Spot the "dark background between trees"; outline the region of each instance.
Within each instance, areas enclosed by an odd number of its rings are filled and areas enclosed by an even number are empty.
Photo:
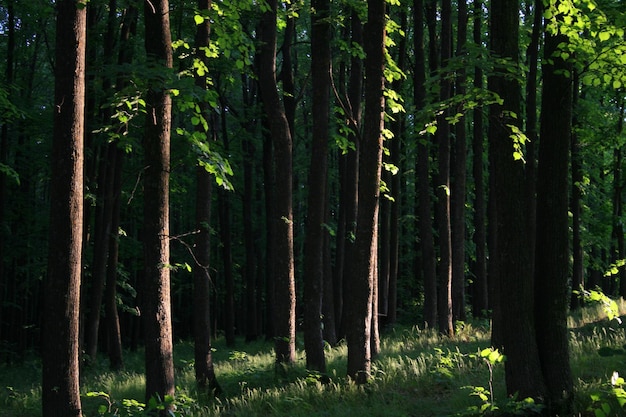
[[[626,54],[624,1],[609,0],[551,4],[506,0],[442,0],[335,2],[156,1],[90,0],[87,5],[68,0],[27,2],[0,1],[0,49],[4,55],[0,93],[0,360],[15,363],[47,342],[41,326],[63,307],[81,319],[73,331],[58,329],[59,335],[75,339],[85,366],[100,352],[108,354],[112,368],[123,368],[123,350],[146,346],[147,395],[174,393],[171,371],[171,339],[196,339],[196,380],[217,391],[210,355],[211,337],[224,337],[231,346],[237,337],[274,339],[278,370],[294,362],[296,331],[303,331],[308,368],[325,372],[323,346],[346,339],[349,349],[348,374],[360,383],[369,379],[371,359],[380,348],[378,331],[399,321],[437,328],[446,335],[470,318],[493,318],[492,343],[506,351],[507,391],[540,398],[557,407],[566,406],[573,387],[567,359],[567,311],[581,304],[573,290],[598,286],[609,295],[626,296],[623,190]],[[60,270],[67,254],[61,221],[69,216],[56,204],[71,199],[57,188],[71,183],[83,190],[81,216],[70,215],[82,234],[80,290]],[[72,65],[67,55],[78,48],[60,28],[79,24],[85,11],[85,96],[55,95]],[[84,113],[80,152],[60,143],[60,125],[77,135],[77,122],[61,118],[62,111],[75,101]],[[62,152],[84,159],[83,179],[64,177]]]

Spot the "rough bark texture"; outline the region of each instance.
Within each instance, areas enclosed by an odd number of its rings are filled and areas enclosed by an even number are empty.
[[[79,331],[80,289],[83,222],[83,156],[85,77],[86,10],[71,0],[57,1],[57,28],[55,70],[54,124],[50,192],[51,200],[50,215],[48,272],[44,284],[44,304],[42,366],[42,410],[45,417],[82,416],[79,388],[79,350],[78,339]]]
[[[495,73],[489,80],[489,88],[503,98],[503,105],[495,104],[490,107],[489,149],[492,154],[494,185],[493,192],[496,196],[497,270],[499,275],[492,278],[499,281],[500,305],[498,320],[494,320],[494,326],[499,325],[499,336],[506,356],[505,371],[507,392],[511,395],[517,392],[520,398],[530,397],[541,398],[545,396],[545,386],[542,378],[535,335],[533,300],[533,274],[530,263],[527,198],[519,191],[524,189],[525,175],[523,161],[513,159],[514,148],[509,125],[517,125],[518,121],[511,113],[520,114],[520,86],[518,82],[501,74]],[[517,0],[494,0],[491,4],[491,51],[497,55],[510,58],[514,62],[518,60],[519,5]]]
[[[259,66],[259,78],[261,94],[272,137],[274,149],[274,162],[277,175],[274,211],[274,218],[269,220],[275,222],[275,304],[275,349],[277,365],[283,364],[290,365],[295,362],[295,291],[293,233],[292,183],[292,138],[282,102],[278,93],[276,79],[276,24],[277,0],[269,0],[269,10],[263,14],[260,26],[261,54]]]
[[[365,74],[367,82],[365,90],[365,107],[364,130],[360,156],[359,169],[358,204],[355,248],[352,258],[353,263],[350,269],[350,283],[351,297],[346,300],[347,314],[348,373],[358,384],[369,381],[371,369],[371,339],[373,283],[376,249],[376,226],[378,215],[378,208],[382,155],[382,136],[384,101],[382,93],[384,86],[383,78],[385,41],[385,0],[368,0],[368,21],[364,35],[364,43],[366,55]]]
[[[174,378],[169,265],[170,246],[169,225],[169,186],[171,115],[172,100],[162,80],[150,80],[150,86],[146,98],[146,119],[143,142],[145,163],[144,184],[144,217],[143,234],[145,267],[143,309],[142,314],[145,334],[146,400],[156,396],[161,399],[174,394]],[[145,3],[144,12],[146,32],[145,47],[149,63],[157,68],[163,68],[165,75],[172,66],[172,55],[168,0],[159,0]]]

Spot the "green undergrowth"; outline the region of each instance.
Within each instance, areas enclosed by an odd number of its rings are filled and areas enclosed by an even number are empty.
[[[192,342],[176,343],[175,358],[177,392],[175,416],[287,416],[291,417],[340,416],[450,416],[499,415],[491,410],[518,412],[522,415],[532,415],[524,404],[511,402],[504,392],[504,364],[496,359],[490,364],[489,335],[486,323],[467,323],[458,326],[458,334],[452,338],[444,338],[429,330],[406,326],[398,326],[383,333],[381,352],[372,364],[372,381],[364,386],[357,386],[345,376],[347,353],[346,344],[326,348],[327,374],[306,371],[303,346],[299,345],[296,365],[279,376],[275,372],[272,344],[266,341],[238,342],[235,348],[228,348],[221,337],[216,340],[214,354],[215,369],[223,394],[217,398],[196,391],[194,380]],[[598,306],[590,306],[571,315],[569,322],[571,338],[570,352],[576,392],[574,402],[576,415],[600,415],[596,410],[609,409],[608,415],[620,415],[621,406],[610,382],[616,372],[626,376],[626,336],[624,323],[606,319],[603,309]],[[106,416],[143,416],[143,352],[125,352],[125,371],[110,372],[105,358],[85,365],[80,379],[85,417]],[[0,364],[0,416],[31,417],[42,415],[40,383],[41,367],[36,355],[19,364]],[[624,304],[619,303],[620,315],[626,311]]]

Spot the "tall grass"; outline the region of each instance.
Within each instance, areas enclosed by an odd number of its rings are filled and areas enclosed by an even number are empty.
[[[457,336],[447,339],[429,330],[399,326],[384,333],[381,352],[372,365],[373,381],[365,386],[357,386],[345,376],[347,349],[344,344],[326,350],[328,373],[323,376],[306,370],[304,352],[299,345],[297,364],[280,377],[275,373],[272,344],[264,341],[249,343],[239,341],[235,349],[227,348],[223,339],[216,340],[214,356],[216,373],[224,394],[219,399],[197,392],[194,381],[193,360],[193,345],[188,342],[176,343],[175,358],[177,392],[181,397],[194,399],[184,407],[186,416],[288,416],[292,417],[341,416],[440,416],[461,415],[471,406],[480,405],[481,401],[472,394],[472,387],[488,387],[490,375],[484,360],[476,353],[490,345],[487,323],[466,324],[459,325]],[[590,306],[570,316],[569,324],[571,337],[570,354],[576,389],[575,408],[581,416],[591,404],[590,395],[605,390],[614,370],[626,374],[626,336],[624,325],[604,320],[602,309]],[[103,397],[86,396],[89,391],[106,393],[112,402],[112,409],[122,409],[122,399],[144,400],[143,352],[126,352],[126,370],[119,372],[109,372],[107,360],[102,358],[85,366],[81,376],[84,413],[85,417],[98,416],[98,407],[109,404]],[[0,365],[0,417],[32,417],[41,415],[40,364],[38,359],[33,358],[16,365]],[[495,403],[506,401],[503,365],[495,366],[493,376]],[[619,303],[622,314],[626,311],[624,303]]]

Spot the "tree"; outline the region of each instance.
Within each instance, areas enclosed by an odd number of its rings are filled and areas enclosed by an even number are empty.
[[[362,142],[360,149],[359,165],[358,206],[356,224],[356,235],[348,286],[351,291],[351,297],[346,300],[347,313],[348,375],[358,383],[365,383],[370,379],[371,365],[372,308],[374,291],[374,279],[376,272],[376,228],[378,213],[382,159],[382,136],[384,107],[385,103],[383,93],[384,86],[385,46],[385,0],[368,0],[368,18],[363,38],[366,53],[365,66],[366,85],[365,90],[365,113]]]
[[[149,89],[146,96],[146,116],[143,142],[145,166],[144,181],[144,218],[143,231],[145,272],[143,285],[144,303],[142,314],[144,326],[146,347],[145,354],[146,376],[146,401],[156,397],[162,400],[174,394],[174,379],[170,281],[169,191],[171,121],[172,99],[163,81],[166,80],[173,62],[169,21],[169,0],[159,0],[145,3],[144,12],[146,33],[145,38],[145,48],[149,63],[154,72],[149,81]]]
[[[486,217],[484,162],[484,134],[483,111],[482,107],[476,107],[473,112],[472,165],[472,175],[474,183],[474,230],[473,240],[475,247],[475,259],[472,270],[474,278],[472,289],[472,312],[474,317],[481,317],[487,314],[489,306],[486,255],[487,238],[486,233]],[[473,0],[473,40],[476,45],[482,44],[482,24],[483,16],[481,0]],[[482,89],[484,84],[482,68],[478,65],[474,69],[474,75],[473,86],[478,89]]]
[[[330,9],[330,2],[326,0],[314,0],[312,4],[311,25],[312,58],[311,63],[313,99],[313,121],[311,155],[311,162],[309,171],[306,228],[304,271],[304,310],[305,330],[304,339],[308,369],[325,372],[326,368],[322,330],[322,304],[325,272],[324,267],[324,247],[326,231],[324,223],[326,218],[325,213],[326,209],[329,126],[331,59],[330,42],[331,38]]]
[[[85,88],[86,4],[71,0],[57,1],[57,24],[55,62],[55,102],[52,162],[48,270],[44,285],[44,320],[42,337],[46,348],[42,350],[42,408],[45,416],[82,416],[79,388],[79,324],[80,284],[82,260],[83,208],[83,147]]]
[[[420,237],[419,246],[421,254],[421,268],[424,291],[424,325],[435,329],[437,322],[437,288],[436,259],[433,232],[432,205],[431,201],[429,160],[430,156],[429,137],[425,138],[418,138],[416,165],[416,191],[418,196],[417,207],[418,229]],[[415,57],[416,57],[413,85],[415,106],[417,111],[423,110],[426,105],[426,79],[424,37],[424,0],[414,0],[414,25],[415,29],[414,42]]]
[[[202,164],[198,164],[196,178],[196,225],[198,232],[196,237],[195,256],[197,263],[194,270],[194,363],[196,382],[201,389],[206,389],[211,393],[218,394],[221,390],[214,371],[211,340],[211,314],[210,310],[211,288],[210,264],[211,236],[210,225],[211,217],[212,177],[208,168]],[[195,59],[206,67],[208,66],[208,59],[206,51],[210,43],[210,20],[205,15],[201,22],[196,25],[196,35],[195,40],[196,54]],[[203,71],[197,71],[194,75],[196,86],[205,93],[207,89],[207,74]],[[211,10],[211,0],[198,0],[197,6],[200,13],[206,13]],[[216,130],[211,126],[212,132],[206,132],[203,123],[198,123],[195,130],[208,141],[211,133]],[[199,106],[204,118],[209,119],[207,103],[202,102]]]
[[[435,187],[437,200],[436,205],[436,211],[438,230],[439,257],[438,272],[438,316],[439,332],[448,335],[454,335],[452,303],[452,240],[450,200],[451,188],[450,178],[451,128],[448,120],[449,110],[444,109],[437,118],[437,130],[436,134],[437,146],[438,172]],[[452,10],[451,0],[442,0],[441,16],[441,76],[439,98],[444,104],[452,95],[452,82],[446,71],[446,65],[451,57],[452,49]]]
[[[466,283],[465,276],[465,245],[466,223],[465,219],[467,162],[467,135],[466,120],[464,116],[455,126],[455,132],[451,158],[452,162],[451,210],[452,264],[452,294],[453,320],[466,320],[465,305],[465,287]],[[459,0],[458,5],[457,47],[456,56],[462,58],[466,55],[467,31],[468,17],[467,4],[466,0]],[[455,93],[460,96],[465,95],[467,90],[466,85],[466,71],[464,66],[456,72]]]
[[[491,279],[499,281],[496,286],[500,305],[497,314],[494,310],[493,330],[498,336],[497,344],[501,343],[507,358],[505,369],[507,392],[512,395],[516,393],[521,397],[543,398],[546,392],[540,367],[535,333],[533,273],[530,262],[531,256],[528,241],[528,208],[523,194],[518,191],[524,189],[525,173],[523,160],[514,158],[515,152],[519,152],[520,139],[512,139],[512,134],[519,129],[520,99],[521,90],[518,80],[506,76],[506,68],[500,68],[489,79],[489,89],[497,94],[503,102],[490,105],[489,111],[489,149],[492,164],[490,174],[494,180],[491,198],[495,198],[497,244],[496,259],[497,276]],[[517,0],[492,0],[491,5],[490,28],[490,48],[493,54],[510,60],[511,64],[516,65],[518,59],[519,39],[519,5]]]
[[[569,153],[572,131],[572,107],[573,103],[572,80],[572,64],[563,60],[558,45],[569,42],[567,36],[549,31],[545,36],[543,71],[542,104],[540,133],[541,139],[537,177],[537,217],[535,265],[535,319],[537,343],[542,372],[547,389],[547,400],[554,412],[567,413],[572,399],[573,384],[570,366],[568,319],[569,293],[569,236],[568,193]]]
[[[260,26],[261,55],[259,59],[259,79],[261,95],[266,115],[268,120],[274,148],[274,163],[277,174],[274,212],[274,218],[268,220],[275,225],[275,300],[274,306],[275,321],[275,348],[277,365],[292,365],[295,361],[295,281],[294,272],[292,187],[292,140],[289,126],[282,102],[278,94],[276,79],[276,40],[277,0],[269,0],[269,10],[264,11]]]

